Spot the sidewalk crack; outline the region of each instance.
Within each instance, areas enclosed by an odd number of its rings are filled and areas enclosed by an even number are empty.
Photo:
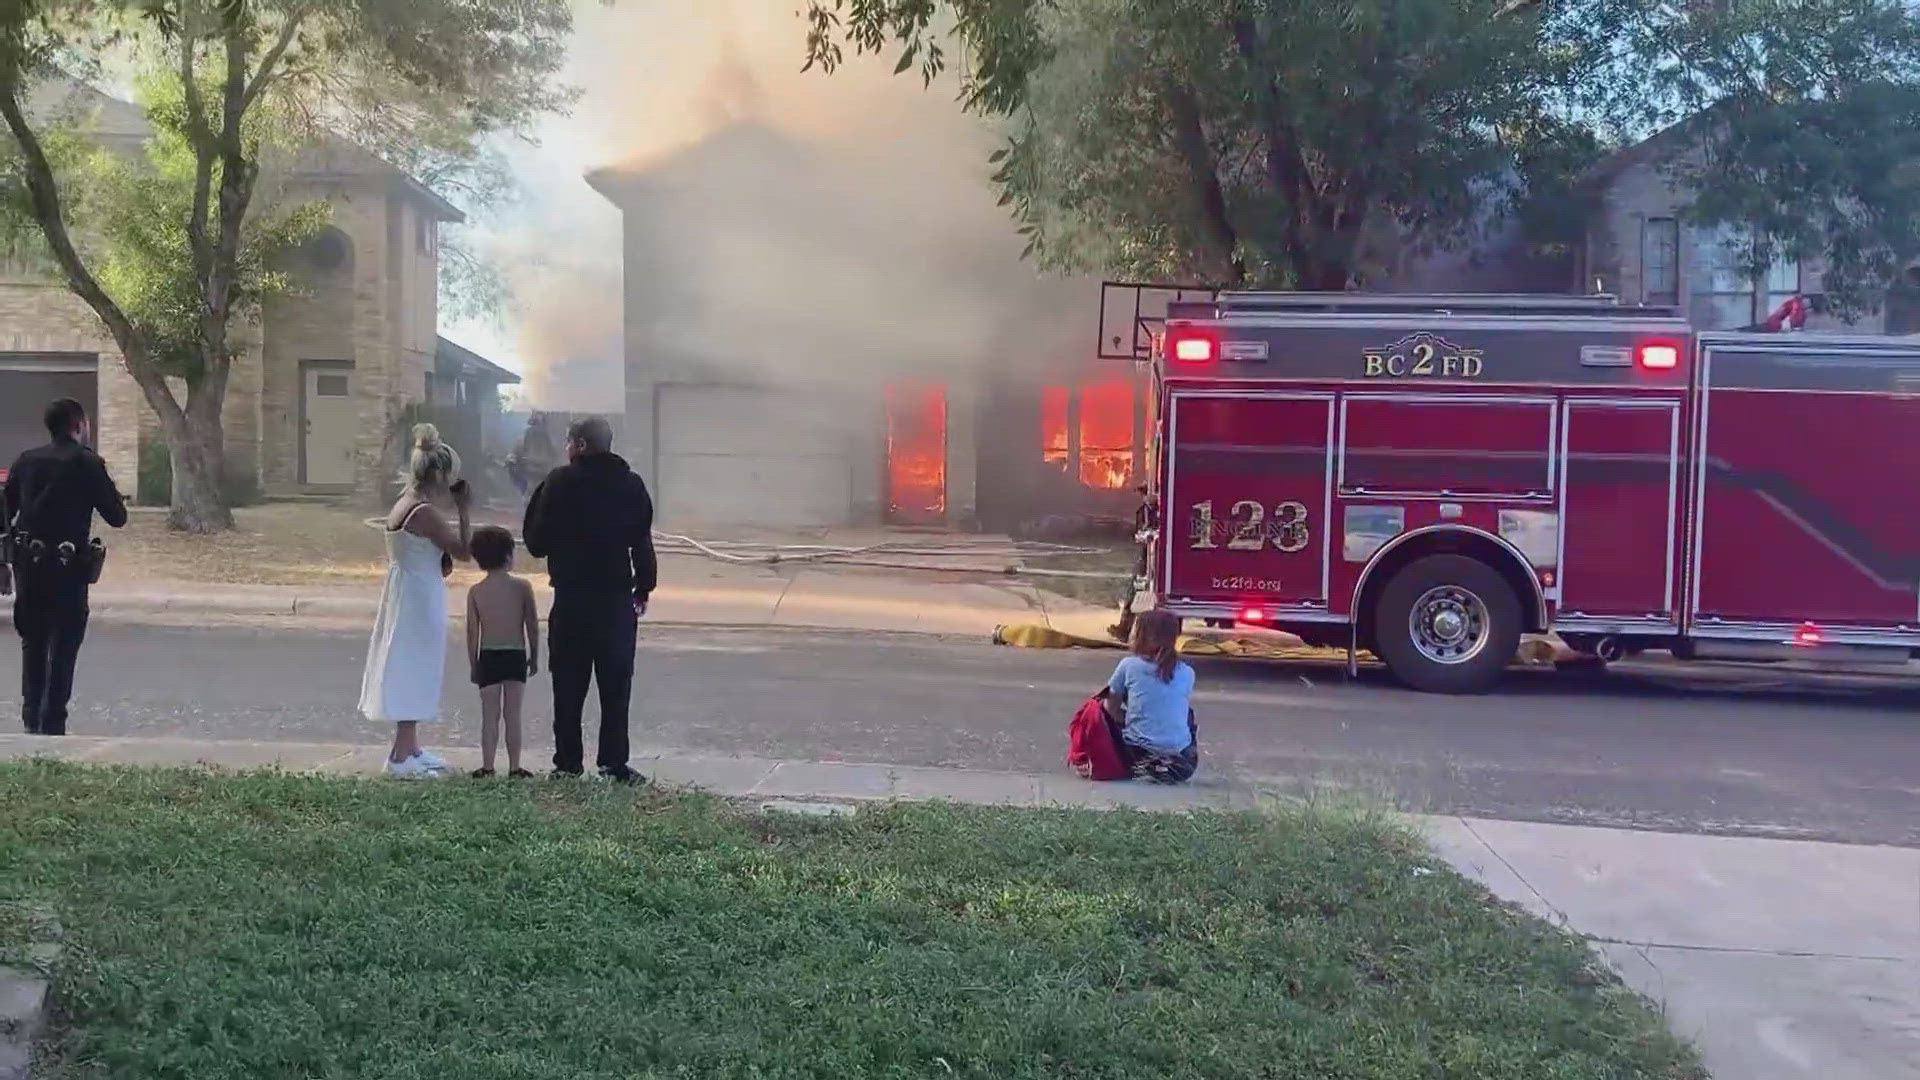
[[[1901,964],[1920,964],[1920,958],[1884,955],[1836,953],[1819,951],[1754,947],[1720,946],[1682,944],[1591,935],[1583,935],[1590,942],[1623,946],[1633,948],[1646,958],[1646,950],[1653,949],[1713,954],[1763,956],[1789,958],[1827,959],[1851,961]]]
[[[1570,921],[1566,913],[1551,902],[1508,860],[1483,837],[1474,827],[1471,821],[1462,817],[1457,819],[1468,832],[1537,899],[1542,907],[1551,912],[1555,920],[1563,927],[1570,926]]]
[[[766,768],[766,772],[748,786],[741,797],[754,797],[760,790],[786,762],[782,761],[775,761]]]
[[[782,588],[773,605],[768,621],[770,625],[778,623],[781,609],[787,596],[800,575],[796,574],[784,579]]]

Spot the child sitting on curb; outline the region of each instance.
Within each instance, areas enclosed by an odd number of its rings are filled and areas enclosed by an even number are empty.
[[[1118,751],[1134,777],[1161,783],[1182,783],[1193,777],[1198,765],[1197,727],[1190,704],[1196,678],[1193,668],[1178,657],[1177,645],[1182,622],[1170,611],[1156,609],[1139,615],[1133,626],[1130,655],[1120,661],[1110,679],[1104,705]]]

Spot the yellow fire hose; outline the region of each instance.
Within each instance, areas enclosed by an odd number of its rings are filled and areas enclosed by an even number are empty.
[[[1218,633],[1184,634],[1178,639],[1178,649],[1183,655],[1236,657],[1255,659],[1345,661],[1346,651],[1342,648],[1309,646],[1297,640],[1278,636],[1246,636],[1224,631]],[[1075,648],[1117,650],[1125,647],[1124,643],[1109,637],[1074,634],[1043,625],[1019,624],[998,626],[993,635],[994,644],[1031,649],[1068,649]],[[1523,639],[1516,655],[1515,662],[1528,665],[1553,664],[1559,657],[1560,649],[1549,639],[1529,636]],[[1362,662],[1373,661],[1372,655],[1363,650],[1357,655]]]

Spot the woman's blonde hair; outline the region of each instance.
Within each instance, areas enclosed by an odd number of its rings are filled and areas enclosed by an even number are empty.
[[[458,478],[460,471],[460,459],[456,452],[441,440],[436,427],[430,423],[416,424],[412,431],[412,447],[404,480],[410,488],[417,490],[434,485],[449,485]]]

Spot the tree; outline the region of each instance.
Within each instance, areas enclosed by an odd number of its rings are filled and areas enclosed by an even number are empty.
[[[1347,0],[1335,4],[1269,0],[952,0],[944,24],[932,5],[908,0],[874,4],[815,1],[808,62],[830,70],[843,60],[843,42],[860,53],[898,46],[903,71],[916,65],[929,77],[946,63],[938,44],[949,26],[968,62],[961,75],[966,106],[1007,122],[1010,142],[996,157],[997,179],[1034,252],[1054,266],[1222,285],[1342,290],[1365,276],[1370,242],[1444,240],[1483,221],[1488,202],[1511,201],[1527,188],[1520,171],[1532,141],[1557,130],[1550,120],[1596,52],[1587,28],[1545,6],[1512,0]]]
[[[1688,215],[1702,223],[1737,222],[1757,235],[1747,255],[1757,266],[1783,251],[1826,256],[1830,298],[1840,305],[1866,303],[1891,266],[1915,250],[1916,152],[1920,150],[1920,50],[1915,19],[1898,0],[1837,0],[1812,6],[1741,0],[1699,5],[1633,0],[950,0],[810,0],[807,65],[831,71],[851,53],[898,52],[898,69],[931,80],[949,64],[945,45],[958,43],[962,105],[1004,125],[1009,141],[994,157],[995,179],[1033,253],[1052,268],[1236,287],[1339,289],[1365,283],[1382,251],[1455,241],[1500,214],[1516,213],[1539,248],[1563,250],[1576,239],[1590,196],[1581,175],[1606,152],[1710,109],[1716,118],[1678,176],[1698,194]]]
[[[271,271],[271,255],[317,226],[319,210],[274,200],[272,179],[298,150],[359,123],[415,133],[374,150],[411,146],[453,168],[483,159],[483,139],[492,132],[524,129],[534,117],[570,103],[570,92],[554,84],[572,22],[567,0],[111,0],[12,0],[0,5],[0,116],[11,138],[0,194],[42,234],[64,284],[100,317],[159,422],[173,462],[173,526],[209,532],[232,525],[221,491],[224,451],[220,420],[235,352],[234,330],[256,315],[261,299],[283,285]],[[86,135],[34,110],[37,94],[50,84],[83,79],[109,54],[127,56],[143,74],[142,103],[154,132],[139,164],[80,150]]]
[[[1669,169],[1677,182],[1695,194],[1687,215],[1699,224],[1728,226],[1740,244],[1737,258],[1756,279],[1778,260],[1812,258],[1821,261],[1823,298],[1834,313],[1850,317],[1879,307],[1900,269],[1920,252],[1920,15],[1899,0],[1833,0],[1820,4],[1729,3],[1696,6],[1684,12],[1655,9],[1645,15],[1634,56],[1656,94],[1691,123],[1686,153],[1678,154]]]

